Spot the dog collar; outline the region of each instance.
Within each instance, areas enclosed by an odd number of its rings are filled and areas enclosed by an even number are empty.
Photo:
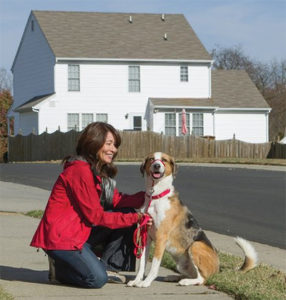
[[[169,193],[170,191],[170,189],[168,189],[166,190],[161,193],[157,195],[152,196],[152,199],[158,199],[163,197]],[[151,196],[147,194],[149,197]]]

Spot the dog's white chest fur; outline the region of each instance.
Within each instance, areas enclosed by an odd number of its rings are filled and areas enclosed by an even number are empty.
[[[148,214],[152,217],[153,221],[155,227],[158,228],[163,220],[165,219],[166,213],[170,208],[170,202],[168,198],[171,196],[172,192],[169,193],[169,194],[159,199],[151,199],[151,201],[150,205],[148,209]]]

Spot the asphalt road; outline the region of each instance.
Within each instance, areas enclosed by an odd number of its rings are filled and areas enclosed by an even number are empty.
[[[224,167],[189,166],[180,166],[174,183],[183,201],[192,211],[201,226],[205,229],[224,234],[234,236],[238,235],[250,240],[286,249],[286,172]],[[58,164],[34,163],[18,163],[16,164],[0,164],[0,180],[28,185],[50,190],[63,167]],[[139,171],[139,165],[119,165],[119,172],[117,178],[117,186],[120,191],[128,193],[133,193],[144,189],[144,180]]]

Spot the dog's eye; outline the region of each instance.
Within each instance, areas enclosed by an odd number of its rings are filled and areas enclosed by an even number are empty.
[[[164,162],[168,162],[168,160],[164,158],[161,160]]]
[[[150,160],[148,161],[153,162],[154,160],[154,158],[152,157],[148,159]]]

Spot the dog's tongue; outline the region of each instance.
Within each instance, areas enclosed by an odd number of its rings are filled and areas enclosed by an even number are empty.
[[[160,178],[161,174],[159,173],[153,173],[153,177],[156,178]]]

